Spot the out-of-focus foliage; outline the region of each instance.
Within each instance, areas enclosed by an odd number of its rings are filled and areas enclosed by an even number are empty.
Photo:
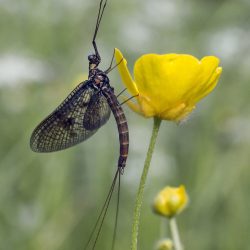
[[[188,53],[200,58],[207,55],[215,55],[222,59],[223,73],[216,90],[202,102],[189,120],[179,126],[165,121],[162,125],[146,189],[139,240],[139,249],[152,249],[159,237],[160,219],[151,213],[151,205],[155,194],[164,186],[185,184],[190,198],[190,206],[178,217],[181,236],[186,249],[221,250],[249,249],[250,222],[249,218],[250,160],[249,154],[250,142],[250,42],[250,2],[246,0],[207,1],[203,0],[161,0],[117,1],[109,0],[97,40],[103,60],[102,69],[108,68],[114,47],[121,49],[127,59],[131,70],[134,59],[145,53]],[[82,249],[94,223],[115,171],[119,151],[117,129],[113,118],[94,136],[83,144],[61,152],[49,154],[36,154],[29,150],[29,137],[34,127],[60,103],[72,89],[79,74],[87,72],[87,55],[92,51],[91,42],[99,1],[68,0],[1,0],[0,5],[0,26],[1,32],[0,49],[0,248],[6,250],[53,250]],[[125,108],[129,124],[131,139],[129,160],[122,179],[122,191],[117,250],[129,250],[133,204],[153,121],[140,117]],[[115,206],[113,202],[96,249],[110,249]],[[109,76],[117,92],[123,89],[115,69]]]

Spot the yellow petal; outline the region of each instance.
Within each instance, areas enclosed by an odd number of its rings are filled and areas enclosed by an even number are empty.
[[[178,122],[182,120],[191,112],[192,112],[195,107],[196,106],[188,105],[185,103],[180,103],[180,104],[173,107],[165,110],[160,114],[159,113],[159,118],[161,118],[163,120],[172,120]]]
[[[200,94],[195,97],[197,98],[194,98],[194,101],[197,102],[201,99],[203,98],[211,92],[216,86],[218,82],[220,76],[222,72],[222,67],[217,67],[217,68],[211,76],[206,85],[206,89],[205,87],[201,93],[200,91]]]
[[[138,91],[137,87],[132,78],[127,67],[127,62],[126,60],[123,56],[120,50],[116,48],[115,49],[115,58],[118,65],[118,69],[119,71],[123,82],[131,95],[134,96],[138,95]]]
[[[188,102],[192,103],[196,103],[199,100],[204,97],[213,90],[217,83],[216,79],[216,77],[218,81],[221,71],[218,67],[219,63],[219,59],[217,57],[211,56],[205,56],[199,63],[199,71],[197,75],[196,76],[196,80],[195,84],[191,90],[186,93],[185,98]]]
[[[133,111],[141,115],[143,115],[143,112],[141,110],[140,104],[139,106],[138,104],[131,101],[132,100],[127,100],[126,103]]]
[[[181,55],[173,54],[161,55],[149,54],[143,56],[136,61],[134,71],[135,79],[140,95],[148,96],[151,102],[157,108],[156,113],[161,113],[165,110],[177,105],[183,102],[183,97],[187,91],[191,88],[193,83],[196,79],[196,77],[198,70],[197,66],[199,62],[197,59],[192,56],[188,55]]]

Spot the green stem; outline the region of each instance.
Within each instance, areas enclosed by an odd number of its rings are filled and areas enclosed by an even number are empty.
[[[177,222],[176,224],[176,220],[174,217],[170,219],[170,228],[172,236],[172,237],[174,244],[175,250],[183,250],[182,244],[181,243],[179,234],[178,229]]]
[[[140,213],[143,199],[144,189],[148,172],[152,157],[159,129],[161,122],[162,121],[158,118],[154,118],[154,124],[150,142],[147,154],[144,165],[144,168],[141,176],[139,188],[137,192],[136,201],[134,210],[134,214],[132,230],[132,239],[131,250],[137,250],[137,242],[139,227],[140,217]]]

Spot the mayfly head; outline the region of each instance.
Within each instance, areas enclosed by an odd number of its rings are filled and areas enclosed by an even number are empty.
[[[98,55],[94,54],[92,54],[88,56],[89,64],[89,69],[93,69],[97,68],[101,61],[101,59],[99,55],[98,53]]]

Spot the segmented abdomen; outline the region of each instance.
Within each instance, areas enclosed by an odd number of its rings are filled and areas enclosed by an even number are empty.
[[[113,93],[109,91],[104,93],[105,97],[106,97],[111,109],[116,121],[118,129],[119,134],[120,150],[120,154],[118,162],[118,166],[121,170],[122,172],[125,167],[128,154],[129,146],[129,135],[127,121],[123,110],[118,101],[116,97]]]

